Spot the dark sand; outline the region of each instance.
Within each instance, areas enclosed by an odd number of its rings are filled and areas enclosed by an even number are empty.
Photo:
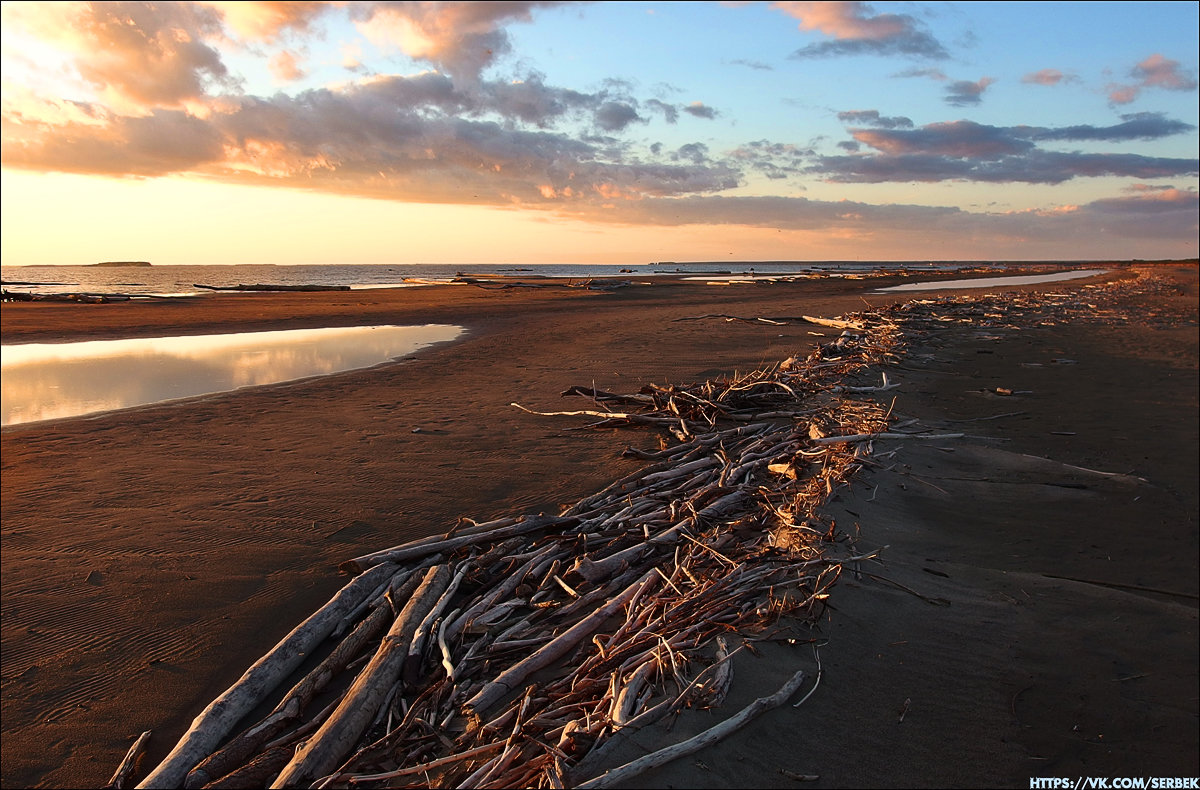
[[[805,326],[673,320],[711,313],[757,316],[834,315],[924,294],[870,295],[892,279],[724,287],[671,283],[600,293],[561,289],[421,288],[336,293],[215,295],[190,301],[99,305],[5,303],[1,313],[4,342],[379,323],[458,323],[470,329],[465,339],[371,370],[83,418],[5,428],[1,434],[3,529],[2,606],[3,786],[73,787],[103,784],[138,732],[154,730],[147,767],[165,754],[198,711],[344,582],[335,566],[351,556],[449,528],[456,520],[551,510],[592,492],[633,467],[617,455],[626,445],[651,446],[651,436],[630,431],[568,432],[571,422],[521,413],[510,402],[548,410],[579,407],[557,396],[572,384],[631,392],[645,382],[687,382],[779,361],[836,332]],[[877,452],[898,451],[838,495],[833,514],[868,547],[888,545],[876,572],[950,606],[935,605],[877,579],[842,577],[822,632],[823,683],[803,707],[775,710],[719,746],[646,775],[632,785],[794,787],[794,774],[821,777],[807,786],[1022,786],[1035,776],[1196,776],[1199,772],[1197,605],[1197,271],[1195,266],[1162,269],[1180,288],[1129,306],[1134,320],[1117,325],[1082,322],[985,336],[965,326],[949,329],[897,370],[896,412],[973,436],[952,444],[877,446]],[[671,730],[643,731],[610,758],[615,763],[700,730],[777,687],[798,667],[815,665],[812,648],[784,644],[739,657],[732,695],[717,712],[687,712]],[[997,386],[1033,393],[1005,398],[984,392]],[[1143,478],[1094,475],[1063,464]]]

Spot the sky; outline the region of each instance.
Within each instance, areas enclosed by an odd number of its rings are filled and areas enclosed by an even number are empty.
[[[126,259],[165,264],[644,263],[652,261],[873,260],[1083,260],[1195,258],[1200,232],[1197,2],[593,2],[8,2],[1,4],[0,245],[4,265],[77,264]]]

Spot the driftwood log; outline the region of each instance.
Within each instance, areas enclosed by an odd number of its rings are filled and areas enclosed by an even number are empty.
[[[427,571],[420,585],[392,625],[375,655],[335,710],[321,727],[296,753],[271,786],[277,788],[298,786],[323,775],[335,767],[355,745],[383,702],[383,697],[399,679],[416,630],[449,585],[451,572],[445,565],[439,565]]]
[[[151,731],[145,731],[135,740],[109,781],[105,786],[105,790],[122,790],[127,787],[130,780],[137,770],[140,761],[143,756],[152,733]]]
[[[167,757],[139,786],[145,788],[175,788],[183,785],[188,772],[215,749],[244,715],[264,700],[266,696],[295,670],[307,655],[334,630],[342,618],[357,606],[368,593],[397,571],[397,566],[385,563],[352,580],[327,604],[295,628],[266,655],[247,670],[243,676],[199,714],[181,740]]]
[[[234,286],[219,286],[195,283],[193,287],[216,291],[262,291],[266,292],[275,291],[302,292],[345,291],[351,290],[349,285],[331,285],[309,284],[292,285],[278,284],[241,284]]]

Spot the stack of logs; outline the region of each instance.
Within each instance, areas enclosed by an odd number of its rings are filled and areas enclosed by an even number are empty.
[[[142,781],[144,787],[345,787],[349,786],[566,787],[585,781],[575,770],[581,760],[618,730],[645,725],[686,707],[718,705],[728,688],[728,650],[715,648],[723,635],[760,635],[781,616],[814,620],[845,562],[854,560],[852,546],[818,516],[818,507],[846,480],[887,425],[887,408],[862,396],[895,386],[850,386],[868,367],[884,363],[899,350],[900,335],[889,308],[824,322],[845,331],[804,359],[789,359],[768,369],[685,387],[650,386],[626,396],[576,386],[564,394],[589,398],[595,408],[565,413],[595,417],[595,425],[652,426],[675,436],[659,438],[659,449],[626,451],[646,465],[557,515],[514,517],[470,526],[350,560],[342,568],[357,575],[328,604],[298,627],[202,712],[169,756]],[[244,716],[274,694],[312,653],[326,656],[287,692],[268,716],[235,733]]]

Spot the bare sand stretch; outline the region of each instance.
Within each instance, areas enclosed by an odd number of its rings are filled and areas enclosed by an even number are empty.
[[[693,381],[780,361],[832,333],[809,325],[676,320],[715,313],[748,316],[832,315],[923,295],[871,295],[869,289],[901,279],[715,287],[675,281],[602,293],[573,290],[451,287],[303,294],[244,294],[148,304],[5,304],[0,315],[5,342],[384,323],[458,323],[471,330],[464,339],[376,369],[85,418],[10,427],[2,431],[3,786],[94,787],[104,783],[138,732],[154,730],[147,765],[164,756],[198,710],[343,583],[335,566],[354,555],[447,529],[459,519],[557,510],[629,471],[618,452],[639,439],[628,432],[568,432],[566,423],[516,411],[508,403],[558,410],[558,393],[575,384],[631,392],[642,384]],[[1036,776],[1197,776],[1197,275],[1192,265],[1159,269],[1170,285],[1125,306],[1130,320],[1085,321],[1002,333],[952,326],[902,364],[896,409],[934,426],[967,425],[977,439],[951,447],[898,447],[894,464],[866,473],[834,503],[839,524],[885,550],[886,576],[938,604],[871,577],[840,581],[824,634],[822,686],[802,708],[774,711],[714,749],[643,776],[636,785],[791,787],[800,775],[820,777],[809,786],[1021,785]],[[783,643],[740,658],[730,698],[718,712],[688,712],[671,731],[645,729],[610,758],[617,762],[696,731],[779,685],[814,653]],[[1097,476],[1062,464],[1133,476]],[[1102,280],[1135,274],[1122,266]]]

